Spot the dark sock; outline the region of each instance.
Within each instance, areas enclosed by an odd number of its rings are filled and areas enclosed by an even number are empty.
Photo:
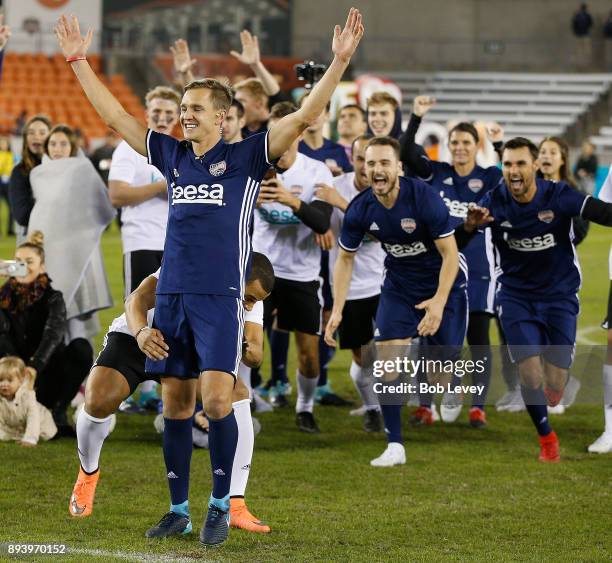
[[[525,403],[528,412],[535,426],[537,431],[540,436],[545,436],[551,433],[552,429],[549,423],[547,413],[547,402],[542,387],[534,389],[521,385],[521,393]]]
[[[289,333],[271,330],[269,334],[270,348],[271,348],[272,380],[273,384],[279,382],[284,383],[288,383],[287,370],[287,361],[289,346]]]
[[[229,495],[232,470],[238,439],[238,428],[233,409],[227,416],[221,419],[214,419],[208,418],[209,422],[209,445],[212,473],[213,488],[212,492],[212,496],[217,499],[222,499]]]
[[[166,467],[171,500],[171,505],[180,505],[188,499],[190,469],[190,464],[192,453],[192,430],[193,418],[181,419],[169,419],[164,417],[163,448],[164,459]]]
[[[327,373],[327,369],[329,364],[335,353],[335,348],[327,345],[324,340],[322,335],[319,341],[319,358],[320,372],[319,379],[317,385],[320,387],[326,385],[328,381]]]
[[[491,346],[474,346],[471,353],[473,362],[480,361],[484,369],[479,374],[479,370],[476,367],[472,373],[472,381],[473,385],[478,386],[482,385],[484,388],[482,393],[474,392],[472,399],[472,407],[476,407],[484,410],[490,384],[492,360],[491,355]]]
[[[381,408],[388,442],[394,442],[403,443],[401,431],[401,405],[381,405]]]
[[[424,369],[419,369],[417,376],[417,381],[419,392],[418,391],[419,399],[419,405],[431,408],[432,402],[432,394],[428,392],[420,392],[421,383],[428,383],[427,376]]]

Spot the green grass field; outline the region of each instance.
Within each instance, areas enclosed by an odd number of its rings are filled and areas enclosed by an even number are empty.
[[[153,416],[119,416],[117,427],[105,445],[101,461],[101,475],[93,517],[82,520],[71,519],[66,508],[79,465],[74,441],[64,439],[26,450],[14,444],[0,444],[0,542],[66,543],[72,554],[52,557],[28,557],[29,561],[284,561],[475,561],[596,561],[612,559],[612,456],[587,455],[586,446],[602,432],[603,409],[596,404],[576,406],[552,421],[561,441],[563,463],[551,466],[537,462],[538,442],[527,414],[489,413],[490,427],[475,431],[467,426],[467,408],[457,423],[414,430],[406,427],[407,465],[389,469],[371,469],[368,461],[381,453],[385,445],[383,435],[365,435],[359,419],[348,416],[348,408],[319,407],[316,411],[323,433],[313,436],[301,434],[295,428],[292,409],[258,416],[264,429],[258,437],[246,500],[254,513],[272,525],[273,533],[263,536],[234,529],[224,547],[206,550],[196,541],[210,487],[208,451],[196,450],[193,455],[190,500],[195,533],[190,537],[151,543],[143,534],[168,508],[168,494],[159,437],[152,427]],[[585,342],[605,344],[605,333],[598,326],[604,313],[608,287],[607,262],[611,231],[594,227],[580,250],[584,280],[579,337]],[[121,308],[121,246],[115,227],[103,237],[106,262],[116,300],[115,308],[100,315],[105,328]],[[349,355],[340,352],[333,361],[330,375],[337,392],[357,399],[348,376]],[[12,256],[14,239],[1,238],[0,257]],[[495,373],[493,397],[499,395],[501,377]],[[292,356],[288,373],[294,373],[295,362]]]

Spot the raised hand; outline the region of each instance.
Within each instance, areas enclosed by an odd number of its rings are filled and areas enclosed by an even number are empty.
[[[332,46],[332,51],[337,58],[347,63],[349,62],[357,47],[364,33],[364,27],[362,24],[362,16],[358,9],[351,8],[348,15],[344,29],[341,29],[339,25],[335,25]]]
[[[176,71],[182,74],[186,73],[192,69],[197,62],[196,60],[191,58],[188,44],[186,40],[182,39],[179,39],[175,41],[173,46],[170,46],[170,50],[173,56],[174,67]]]
[[[59,19],[54,31],[63,54],[66,58],[71,57],[85,57],[93,37],[93,30],[89,29],[85,37],[82,37],[77,17],[73,15],[69,20],[64,14]]]
[[[4,15],[0,14],[0,53],[4,49],[11,35],[11,31],[9,26],[3,24],[3,19]]]
[[[465,225],[470,232],[495,220],[490,214],[489,209],[481,207],[475,204],[469,204],[467,214],[465,221]]]
[[[232,55],[242,63],[246,65],[254,65],[260,63],[260,51],[257,36],[253,36],[248,30],[244,30],[240,33],[240,37],[242,46],[242,52],[240,53],[234,50],[230,51],[230,55]]]
[[[421,117],[423,116],[435,105],[436,101],[434,97],[424,95],[415,97],[413,104],[413,112],[416,116]]]
[[[493,143],[502,142],[504,135],[504,131],[500,124],[496,122],[491,122],[486,124],[486,129],[489,140]]]

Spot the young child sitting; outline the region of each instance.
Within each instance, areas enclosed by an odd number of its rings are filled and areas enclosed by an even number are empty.
[[[49,410],[37,402],[34,390],[34,381],[31,373],[26,367],[23,361],[17,357],[8,356],[0,359],[0,440],[5,441],[15,440],[25,447],[32,447],[36,445],[39,439],[49,440],[57,434],[57,428]]]

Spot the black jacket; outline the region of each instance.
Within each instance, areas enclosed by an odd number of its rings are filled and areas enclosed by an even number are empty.
[[[16,313],[4,309],[0,312],[9,320],[8,335],[16,353],[23,359],[25,363],[40,372],[45,368],[54,352],[62,347],[66,328],[66,309],[62,294],[48,285],[42,297],[22,312]],[[7,351],[0,350],[0,355],[4,355]]]
[[[13,216],[19,225],[27,228],[31,212],[35,202],[29,178],[29,174],[25,173],[23,162],[21,162],[14,167],[9,180],[8,196],[10,209]]]

